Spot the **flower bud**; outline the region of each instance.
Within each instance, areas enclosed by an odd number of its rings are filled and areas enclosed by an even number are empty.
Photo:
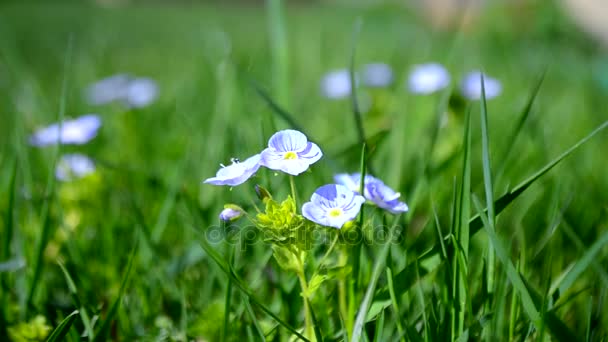
[[[267,199],[272,199],[272,197],[268,190],[266,189],[260,185],[256,185],[255,188],[256,193],[259,199],[263,202],[265,203]]]
[[[226,204],[221,212],[219,216],[220,220],[227,222],[230,222],[235,221],[242,217],[245,213],[243,209],[236,205],[230,204]]]

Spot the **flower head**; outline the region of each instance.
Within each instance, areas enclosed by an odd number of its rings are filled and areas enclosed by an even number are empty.
[[[64,154],[61,158],[57,165],[55,172],[56,178],[62,181],[68,181],[84,177],[94,172],[95,170],[95,163],[88,157],[84,155],[80,154]]]
[[[117,74],[100,80],[87,87],[86,96],[89,103],[93,105],[102,105],[123,99],[131,81],[131,77],[126,74]]]
[[[450,82],[450,77],[448,72],[441,64],[435,63],[425,63],[427,64],[416,65],[410,73],[408,81],[408,87],[411,92],[417,94],[430,94],[438,91],[448,86]]]
[[[321,83],[321,91],[322,95],[329,99],[339,99],[347,97],[351,94],[351,83],[349,70],[345,69],[340,69],[328,73],[322,78]]]
[[[261,154],[260,164],[272,170],[278,170],[293,175],[297,175],[307,170],[309,166],[319,160],[323,155],[320,149],[316,144],[309,142],[304,134],[295,130],[283,130],[276,133],[269,139],[268,146]]]
[[[473,71],[465,76],[461,84],[461,92],[464,97],[470,100],[480,100],[482,91],[481,86],[481,79],[482,73],[479,71]],[[486,99],[491,99],[498,96],[502,93],[502,84],[496,79],[483,74],[484,79],[484,83],[485,93]]]
[[[359,195],[342,185],[336,184],[330,184],[319,187],[313,194],[310,202],[305,203],[302,208],[302,215],[309,220],[321,225],[340,229],[346,223],[355,219],[359,212],[362,205],[365,201],[364,197]]]
[[[134,78],[128,85],[125,96],[125,101],[128,106],[134,108],[139,108],[144,107],[148,105],[154,101],[158,97],[159,89],[157,83],[153,80],[149,78]]]
[[[227,166],[222,166],[215,176],[207,179],[203,182],[206,183],[216,185],[223,185],[234,186],[242,184],[250,178],[258,169],[260,165],[260,153],[249,158],[243,162],[233,159],[231,165]]]
[[[61,125],[57,123],[50,125],[35,132],[30,138],[30,143],[35,146],[41,147],[51,145],[58,143],[65,144],[85,144],[94,138],[97,134],[97,132],[101,125],[101,120],[96,114],[89,114],[76,118],[76,119],[64,121]]]
[[[227,222],[235,221],[242,217],[245,213],[243,209],[238,206],[230,204],[226,204],[221,212],[219,216],[220,220]]]
[[[384,184],[381,180],[370,175],[366,175],[364,182],[364,197],[368,200],[372,202],[377,206],[388,211],[393,214],[407,212],[409,209],[406,203],[399,201],[400,193],[396,192]],[[339,174],[334,177],[335,181],[347,187],[353,191],[359,193],[359,186],[361,177],[359,173],[352,174]]]
[[[386,87],[391,85],[394,79],[393,71],[389,65],[381,63],[372,63],[364,66],[362,72],[362,76],[363,82],[366,86],[371,87]]]
[[[89,103],[95,105],[102,105],[118,101],[131,108],[140,108],[148,105],[154,101],[158,96],[159,90],[157,83],[153,80],[149,78],[136,78],[126,74],[118,74],[103,79],[89,86],[86,91],[86,96]]]

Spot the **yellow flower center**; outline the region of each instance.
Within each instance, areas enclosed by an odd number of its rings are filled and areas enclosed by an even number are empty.
[[[296,153],[291,151],[289,152],[287,152],[284,156],[284,160],[290,160],[297,159],[298,157]]]
[[[342,211],[341,210],[337,208],[334,208],[329,211],[329,216],[332,217],[337,217],[341,215],[342,213]]]

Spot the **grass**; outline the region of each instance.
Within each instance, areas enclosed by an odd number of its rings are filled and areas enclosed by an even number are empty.
[[[299,4],[281,9],[281,1],[268,1],[267,6],[142,5],[106,10],[82,4],[7,3],[0,5],[0,208],[0,341],[46,327],[49,340],[238,340],[417,341],[510,340],[602,341],[608,339],[607,214],[608,184],[602,151],[608,148],[604,108],[608,91],[594,68],[608,57],[549,4],[541,1],[528,15],[535,19],[524,22],[501,4],[488,8],[475,27],[459,32],[435,32],[406,8],[388,5],[359,8]],[[272,256],[272,245],[250,235],[257,231],[243,220],[223,226],[216,217],[226,203],[237,203],[252,213],[263,206],[252,187],[260,183],[279,201],[294,191],[301,206],[318,186],[332,182],[335,172],[372,172],[401,194],[411,211],[396,217],[366,205],[357,228],[364,234],[391,232],[392,241],[363,241],[349,249],[327,242],[315,244],[303,268],[304,282],[315,273],[314,294],[303,300],[297,275],[283,270]],[[302,130],[323,149],[324,157],[308,172],[291,180],[262,168],[252,180],[233,189],[200,184],[215,173],[220,163],[258,153],[275,130],[291,127]],[[162,96],[150,107],[130,111],[117,104],[94,108],[86,103],[82,92],[89,83],[122,71],[158,80]],[[319,78],[333,68],[352,68],[380,60],[394,67],[396,83],[386,90],[358,88],[354,98],[330,102],[318,95]],[[89,112],[99,112],[104,122],[99,136],[88,145],[38,149],[27,145],[27,138],[36,127]],[[428,96],[412,96],[403,87],[411,65],[435,60],[447,66],[453,78],[451,90]],[[479,68],[502,81],[504,92],[498,97],[457,106],[450,94],[466,71]],[[96,159],[98,170],[94,175],[74,182],[56,182],[52,176],[57,153],[82,152]],[[372,110],[366,113],[363,104],[372,99]],[[439,124],[447,110],[448,123]],[[546,17],[561,19],[552,25]]]

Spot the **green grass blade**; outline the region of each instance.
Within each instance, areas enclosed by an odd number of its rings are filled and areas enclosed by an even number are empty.
[[[353,117],[357,131],[358,138],[359,140],[359,144],[363,144],[365,142],[366,138],[357,96],[357,81],[355,57],[356,55],[356,48],[360,33],[362,25],[362,21],[359,17],[355,23],[352,36],[351,54],[350,57],[349,72],[351,91],[351,103],[352,107]]]
[[[380,276],[385,265],[389,250],[391,245],[391,241],[387,241],[383,246],[379,254],[377,255],[370,281],[358,311],[351,336],[350,342],[357,342],[361,340],[367,314],[372,302],[376,288],[377,283]],[[395,229],[399,220],[399,216],[395,218],[395,222],[389,231],[389,236],[393,236]]]
[[[118,295],[117,296],[109,310],[105,319],[101,324],[98,332],[93,340],[94,342],[101,341],[108,341],[108,335],[110,332],[111,325],[118,311],[125,290],[127,285],[135,257],[137,252],[139,238],[137,233],[135,240],[136,241],[129,258],[125,272],[122,279]]]
[[[258,300],[253,296],[253,292],[241,281],[232,268],[224,262],[222,257],[213,249],[203,237],[199,241],[201,246],[205,251],[214,261],[224,273],[230,277],[234,283],[251,301],[254,304],[271,317],[279,324],[302,340],[305,341],[309,341],[308,339],[275,314]]]
[[[467,265],[469,244],[470,235],[469,231],[471,176],[471,164],[470,157],[471,143],[470,120],[470,110],[467,110],[465,118],[463,139],[464,143],[463,154],[463,161],[457,210],[457,218],[453,236],[456,244],[460,247],[454,249],[454,255],[452,267],[453,272],[452,285],[451,317],[452,321],[452,341],[463,335],[466,317],[467,295],[466,285],[468,276],[468,269]]]
[[[13,238],[14,222],[15,186],[18,162],[17,164],[17,158],[15,157],[9,182],[8,195],[8,202],[6,210],[4,229],[2,236],[3,240],[2,257],[0,260],[0,287],[1,291],[0,296],[0,338],[4,338],[6,335],[6,320],[5,315],[6,301],[6,297],[9,290],[9,285],[4,273],[13,269],[24,263],[19,259],[9,260],[11,256],[10,246]]]
[[[58,264],[63,273],[70,292],[72,296],[76,306],[79,308],[79,312],[88,337],[90,340],[94,339],[94,332],[92,328],[92,324],[84,306],[83,306],[78,293],[75,283],[69,273],[65,267],[62,262],[58,262]]]
[[[246,311],[250,317],[252,321],[256,331],[262,341],[266,341],[266,337],[260,324],[256,317],[252,307],[251,306],[250,300],[249,298],[245,298],[244,303]]]
[[[273,113],[277,115],[283,120],[292,128],[306,134],[309,140],[313,140],[309,134],[305,132],[302,126],[297,123],[292,114],[290,114],[287,110],[283,109],[280,105],[276,103],[263,87],[255,81],[251,80],[250,83],[256,92],[266,103],[271,109]]]
[[[382,341],[382,336],[384,335],[385,315],[385,309],[382,309],[376,320],[375,330],[374,337],[373,341]]]
[[[392,271],[390,267],[386,267],[386,275],[388,284],[388,288],[395,319],[396,319],[396,324],[399,336],[403,336],[404,332],[403,323],[402,325],[401,318],[399,308],[396,295],[394,288]],[[401,342],[406,342],[402,337]]]
[[[73,324],[76,318],[77,318],[78,310],[75,310],[69,315],[65,318],[62,321],[53,331],[46,341],[48,342],[63,341],[68,332]]]
[[[284,106],[289,107],[289,61],[287,37],[286,33],[284,15],[284,10],[283,6],[284,0],[266,0],[266,6],[268,18],[268,23],[270,51],[272,63],[273,92],[280,103]]]
[[[585,253],[576,263],[568,273],[562,280],[557,288],[560,294],[566,293],[578,278],[594,261],[597,256],[608,243],[608,232],[604,232],[588,249]]]
[[[485,84],[483,74],[481,74],[481,109],[480,111],[481,121],[482,159],[484,184],[486,203],[487,217],[492,230],[495,230],[495,226],[494,195],[492,176],[490,153],[490,143],[489,135],[487,105],[486,101]],[[486,288],[488,296],[486,303],[486,313],[490,312],[492,303],[494,299],[494,291],[495,287],[494,283],[495,275],[495,253],[491,242],[488,240],[487,259],[486,265],[487,269]]]
[[[42,273],[44,264],[43,258],[50,234],[51,226],[51,205],[54,198],[55,186],[55,167],[58,159],[61,153],[61,143],[58,142],[56,151],[52,167],[49,171],[47,184],[46,195],[42,208],[41,215],[42,227],[36,250],[36,257],[33,266],[34,271],[31,280],[26,302],[26,307],[24,311],[28,316],[29,310],[33,307],[36,291],[40,282],[39,279]],[[68,81],[68,72],[71,62],[73,44],[72,37],[70,36],[64,62],[64,77],[62,83],[58,114],[59,130],[61,131],[66,109]]]
[[[514,144],[517,140],[523,130],[523,127],[527,121],[530,115],[532,107],[534,103],[545,78],[546,69],[541,75],[533,88],[523,109],[519,116],[516,124],[514,127],[512,132],[508,135],[508,139],[504,141],[508,144],[507,145],[501,159],[502,161],[497,168],[497,179],[504,172],[504,168],[508,165],[508,160],[512,153],[515,149],[512,148]]]
[[[508,277],[518,295],[521,299],[524,310],[536,328],[540,330],[541,324],[541,317],[524,282],[509,258],[508,254],[492,227],[483,211],[481,204],[477,198],[473,195],[473,200],[476,208],[484,224],[485,230],[491,242],[499,260],[503,266]]]

